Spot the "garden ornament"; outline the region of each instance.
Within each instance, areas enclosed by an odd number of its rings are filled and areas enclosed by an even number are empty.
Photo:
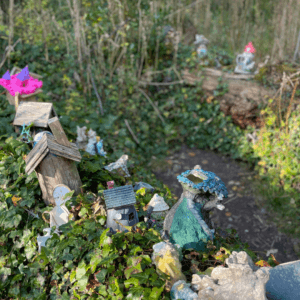
[[[107,217],[106,228],[110,228],[110,232],[114,233],[118,230],[127,232],[128,231],[125,226],[133,226],[139,222],[138,214],[134,206],[136,204],[136,200],[134,191],[132,185],[127,185],[119,187],[113,188],[103,191],[107,212]]]
[[[37,89],[41,88],[43,84],[43,82],[30,76],[28,66],[27,66],[23,69],[22,69],[20,73],[14,75],[10,75],[9,71],[8,71],[4,74],[0,80],[0,85],[1,85],[9,92],[11,96],[15,96],[16,92],[17,92],[21,95],[26,94],[30,94],[34,93]]]
[[[25,122],[24,122],[22,127],[22,131],[19,138],[22,142],[28,143],[32,142],[32,138],[30,132],[30,127],[26,130],[25,126]]]
[[[210,42],[202,35],[200,35],[196,34],[195,37],[196,41],[194,43],[196,46],[196,51],[198,55],[199,58],[203,57],[207,55],[207,44]]]
[[[156,193],[152,198],[148,204],[147,207],[147,213],[151,208],[151,214],[154,219],[158,222],[163,222],[163,220],[164,220],[169,208],[168,204],[164,201],[164,198],[160,196]],[[152,209],[153,207],[153,211]]]
[[[224,183],[214,173],[202,170],[200,166],[196,165],[193,170],[189,170],[176,177],[183,187],[183,192],[178,202],[171,208],[166,217],[164,223],[163,239],[170,239],[171,243],[176,243],[185,249],[189,248],[193,248],[196,250],[205,251],[206,249],[207,240],[209,239],[213,240],[214,236],[214,231],[209,212],[215,207],[223,211],[224,207],[220,202],[224,197],[228,197],[228,193]]]
[[[91,155],[95,155],[98,154],[102,156],[106,156],[107,153],[104,151],[103,146],[103,140],[100,140],[100,137],[96,136],[96,132],[91,129],[88,132],[88,139],[89,137],[88,143],[85,148],[85,151],[91,154]]]
[[[128,177],[130,177],[130,175],[126,165],[127,164],[128,156],[129,155],[123,155],[115,162],[111,163],[107,166],[103,167],[107,170],[110,171],[115,171],[115,170],[119,172],[121,176]]]
[[[150,185],[150,184],[143,182],[137,182],[135,186],[134,185],[134,190],[137,191],[142,188],[148,189],[151,191],[149,192],[154,192],[155,188]]]
[[[108,183],[107,181],[108,189],[112,189],[114,186],[114,181],[109,181]]]
[[[42,138],[44,134],[47,134],[53,136],[53,134],[49,131],[42,131],[35,135],[33,141],[34,141],[33,146],[34,148],[35,146]]]
[[[186,280],[185,276],[181,270],[182,266],[180,262],[182,260],[182,256],[181,249],[179,245],[174,245],[169,242],[161,242],[153,245],[153,253],[151,258],[153,263],[159,271],[170,276],[170,280],[166,282],[166,287],[167,291],[170,291],[173,284],[179,280]]]
[[[236,73],[243,74],[250,74],[254,71],[255,63],[253,60],[255,51],[256,51],[251,42],[245,47],[244,52],[245,53],[237,55],[236,60],[237,65],[234,72]]]
[[[77,136],[76,143],[79,149],[84,150],[85,150],[85,147],[87,143],[87,137],[85,132],[86,132],[87,127],[85,126],[84,125],[81,129],[78,125],[77,127]]]
[[[52,211],[44,211],[42,215],[43,218],[45,222],[50,223],[50,228],[51,227],[56,226],[56,230],[57,229],[62,225],[68,223],[70,213],[65,205],[66,201],[67,201],[71,198],[70,197],[64,198],[67,193],[71,192],[70,187],[69,189],[66,185],[60,184],[54,188],[53,195],[56,205],[53,209]],[[44,214],[49,212],[50,216],[50,222],[49,221],[45,219]]]
[[[50,235],[51,229],[52,228],[44,228],[43,231],[46,232],[46,235],[42,236],[41,237],[38,233],[37,240],[39,249],[38,247],[38,250],[40,254],[41,252],[41,247],[45,247],[45,244],[48,239],[52,237],[52,235]],[[57,230],[57,228],[54,232],[58,234],[59,236],[59,234]]]

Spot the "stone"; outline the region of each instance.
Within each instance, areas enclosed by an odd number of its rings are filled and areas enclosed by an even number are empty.
[[[164,273],[170,276],[170,281],[167,281],[166,288],[169,292],[174,283],[179,280],[186,280],[185,275],[181,271],[182,266],[180,262],[182,259],[182,254],[181,249],[179,245],[174,245],[168,242],[161,242],[152,246],[154,251],[152,255],[152,261],[155,265],[157,269],[160,272]]]
[[[170,293],[171,297],[171,299],[177,299],[194,300],[198,300],[198,295],[189,288],[190,284],[188,284],[183,280],[179,280],[173,285]]]
[[[291,300],[300,299],[300,260],[296,260],[298,261],[293,261],[275,266],[274,268],[270,268],[269,272],[270,276],[270,280],[266,283],[266,288],[268,299],[277,300],[282,299],[287,300]]]
[[[155,188],[150,185],[150,184],[143,182],[137,182],[134,187],[134,190],[137,191],[142,188],[148,189],[151,191],[149,192],[154,192]]]
[[[211,299],[212,300],[267,300],[266,295],[266,284],[270,278],[269,271],[270,267],[261,267],[255,266],[248,254],[244,251],[239,252],[233,251],[231,255],[224,261],[229,267],[219,266],[213,269],[211,273],[211,276],[194,274],[192,278],[192,289],[197,290],[199,299],[207,300]]]

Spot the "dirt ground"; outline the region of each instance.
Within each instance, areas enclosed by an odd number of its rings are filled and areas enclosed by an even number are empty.
[[[180,151],[172,154],[162,161],[154,161],[150,167],[157,178],[167,185],[170,189],[179,199],[182,192],[182,188],[176,177],[181,173],[187,170],[193,169],[195,165],[199,164],[203,170],[214,172],[226,185],[228,192],[228,197],[223,200],[225,208],[223,211],[214,208],[212,219],[216,227],[220,226],[222,229],[231,228],[236,229],[241,241],[249,243],[249,248],[262,259],[267,261],[268,257],[266,255],[267,251],[273,249],[272,253],[279,263],[283,263],[300,259],[295,252],[295,240],[290,238],[283,233],[278,232],[276,225],[272,221],[272,215],[263,206],[258,207],[253,195],[253,190],[254,186],[248,178],[254,171],[248,168],[246,164],[232,159],[216,152],[208,150],[191,149],[184,145]]]

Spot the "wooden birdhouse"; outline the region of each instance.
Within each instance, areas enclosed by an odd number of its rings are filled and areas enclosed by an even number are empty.
[[[57,117],[57,115],[53,107],[53,103],[35,102],[21,102],[18,107],[16,111],[15,120],[14,118],[13,124],[15,127],[15,132],[20,134],[20,130],[24,123],[27,126],[34,122],[34,126],[31,130],[33,136],[37,133],[41,131],[48,130],[49,127],[48,122],[50,118]]]
[[[35,102],[36,100],[36,95],[44,91],[41,89],[37,89],[34,93],[30,94],[28,94],[18,95],[18,101],[28,101]],[[15,96],[12,96],[7,90],[6,92],[6,96],[10,105],[15,105]],[[17,67],[15,67],[11,70],[10,75],[14,75],[20,73],[21,71],[21,69]],[[35,79],[39,79],[39,80],[43,78],[43,76],[30,72],[29,71],[29,75]]]
[[[42,192],[43,198],[46,205],[55,204],[55,201],[53,195],[54,188],[59,184],[64,184],[74,191],[75,196],[82,192],[81,188],[82,184],[75,162],[81,162],[81,156],[77,147],[75,144],[69,142],[57,117],[53,118],[48,120],[48,124],[53,135],[49,134],[43,134],[42,138],[37,142],[25,159],[26,165],[25,171],[28,175],[35,171],[37,175]],[[45,125],[42,121],[39,125]]]
[[[114,233],[118,230],[127,232],[127,230],[125,229],[114,220],[116,220],[121,224],[125,226],[133,226],[139,222],[138,214],[134,206],[136,202],[135,194],[132,185],[126,185],[121,187],[111,188],[103,192],[105,200],[107,212],[107,219],[106,228],[110,228],[113,233]]]

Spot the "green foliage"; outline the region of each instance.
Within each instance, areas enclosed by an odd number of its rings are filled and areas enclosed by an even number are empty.
[[[70,199],[66,205],[70,211],[73,207],[77,213],[76,219],[60,227],[63,233],[59,236],[52,231],[52,235],[39,255],[36,237],[44,234],[42,229],[47,227],[40,214],[49,209],[43,202],[37,178],[34,172],[28,176],[25,172],[24,156],[30,152],[29,146],[18,141],[12,125],[14,117],[14,107],[9,105],[4,95],[0,96],[0,297],[26,299],[125,299],[138,299],[143,294],[146,299],[169,299],[169,294],[164,288],[167,276],[157,273],[151,262],[152,245],[161,241],[157,228],[148,230],[143,222],[138,223],[136,231],[115,234],[109,239],[105,225],[106,217],[100,214],[94,215],[92,206],[96,198],[103,202],[103,191],[107,186],[107,181],[115,180],[116,186],[144,181],[155,187],[155,192],[162,196],[170,207],[176,202],[174,195],[148,169],[149,162],[181,148],[182,143],[202,149],[215,149],[234,158],[239,158],[253,162],[262,161],[266,170],[260,174],[271,177],[274,184],[280,180],[284,181],[284,190],[290,193],[292,184],[300,182],[294,174],[298,174],[296,145],[300,120],[294,113],[288,121],[290,134],[281,133],[275,126],[274,118],[270,117],[267,122],[268,130],[263,130],[256,147],[247,141],[246,135],[252,128],[243,131],[221,112],[217,101],[210,103],[199,84],[195,88],[186,85],[148,86],[139,85],[137,75],[140,68],[143,75],[154,65],[157,73],[151,74],[153,82],[162,82],[167,75],[175,82],[183,69],[197,66],[199,61],[192,47],[179,43],[176,70],[173,64],[175,57],[164,44],[160,29],[166,24],[167,9],[161,9],[156,17],[152,14],[148,1],[140,1],[145,18],[152,21],[145,48],[141,47],[136,33],[139,29],[139,12],[130,1],[123,7],[127,25],[117,29],[112,23],[119,23],[118,7],[111,11],[105,1],[96,1],[98,5],[91,5],[89,1],[82,1],[83,19],[87,23],[86,38],[91,48],[99,47],[102,52],[101,60],[91,61],[91,70],[104,107],[104,115],[100,115],[99,104],[89,83],[90,78],[86,71],[80,72],[78,65],[76,43],[67,44],[61,31],[47,32],[45,39],[39,19],[30,17],[30,13],[40,14],[42,10],[55,14],[60,7],[57,23],[73,37],[72,22],[68,6],[60,6],[60,1],[44,0],[37,9],[32,1],[24,2],[24,12],[17,15],[14,42],[21,36],[24,43],[19,43],[10,55],[10,63],[6,61],[2,70],[11,69],[13,65],[23,67],[28,64],[30,71],[43,75],[43,93],[39,95],[39,101],[52,102],[69,140],[75,141],[77,126],[95,130],[104,141],[104,147],[108,157],[92,156],[81,150],[82,160],[77,166],[86,193]],[[212,267],[215,263],[224,264],[224,257],[218,261],[215,256],[222,246],[229,252],[245,250],[255,262],[258,258],[240,242],[236,233],[232,231],[229,238],[216,237],[208,253],[199,252],[202,256],[201,265],[204,271]],[[107,171],[103,167],[116,160],[124,153],[129,155],[128,167],[131,177],[127,178]],[[209,65],[213,67],[215,56],[225,65],[232,65],[233,56],[212,47],[208,59]],[[136,194],[136,208],[141,219],[145,214],[144,208],[153,195],[145,190]],[[110,42],[99,43],[98,36],[108,32],[112,40],[121,40],[119,50],[113,49]],[[220,81],[214,96],[222,95],[227,92],[227,87]],[[6,39],[0,38],[0,46],[3,51],[7,46]],[[74,71],[81,74],[79,82],[75,81]],[[47,45],[49,60],[45,60],[45,41]],[[133,137],[126,125],[126,119],[138,142]],[[0,32],[7,35],[7,26],[2,26]],[[40,217],[36,219],[28,213],[28,209]],[[124,57],[118,61],[117,56],[124,50]],[[151,101],[142,93],[138,86],[148,95]],[[85,70],[87,61],[85,56],[83,62]],[[187,277],[191,276],[190,270],[186,270]],[[183,255],[188,255],[190,251],[184,250]],[[111,67],[115,61],[118,68]],[[157,40],[160,49],[157,53]],[[144,54],[145,61],[141,62]]]

